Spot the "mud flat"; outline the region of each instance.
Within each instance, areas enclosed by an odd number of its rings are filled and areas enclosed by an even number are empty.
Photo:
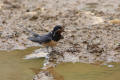
[[[109,61],[118,62],[120,61],[119,48],[120,37],[119,26],[119,18],[120,12],[118,11],[120,7],[119,5],[119,1],[115,1],[111,0],[107,1],[101,0],[102,1],[94,0],[86,1],[82,0],[78,1],[74,0],[67,1],[59,0],[54,1],[50,0],[35,0],[37,1],[27,0],[22,1],[14,0],[1,0],[0,3],[0,15],[1,13],[0,19],[1,17],[0,26],[0,49],[3,50],[26,49],[25,48],[33,46],[39,46],[39,44],[32,43],[31,41],[27,40],[27,37],[31,35],[26,31],[26,28],[40,34],[44,34],[52,30],[52,29],[55,25],[60,24],[65,26],[65,31],[67,31],[63,34],[65,38],[60,42],[57,49],[63,53],[64,59],[59,59],[59,61],[68,62],[82,62],[93,63],[96,61]]]

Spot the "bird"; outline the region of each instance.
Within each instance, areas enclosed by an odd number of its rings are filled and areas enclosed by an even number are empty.
[[[59,25],[56,25],[51,32],[48,33],[44,35],[40,35],[36,33],[32,32],[30,33],[32,33],[32,37],[28,37],[28,38],[30,41],[38,43],[46,47],[48,54],[49,52],[49,47],[53,48],[51,49],[54,50],[54,47],[57,45],[58,41],[64,38],[62,34],[60,33],[64,32],[64,30],[63,26]]]

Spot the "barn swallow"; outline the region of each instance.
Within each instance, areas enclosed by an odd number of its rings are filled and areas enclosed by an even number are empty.
[[[61,33],[64,32],[64,28],[60,25],[56,25],[53,29],[52,31],[45,35],[42,35],[42,36],[36,33],[32,32],[32,35],[34,36],[27,38],[33,42],[39,43],[40,44],[46,47],[47,48],[47,52],[49,52],[48,48],[51,47],[53,50],[53,46],[54,48],[56,46],[58,41],[61,39],[63,39],[63,35],[62,37]]]

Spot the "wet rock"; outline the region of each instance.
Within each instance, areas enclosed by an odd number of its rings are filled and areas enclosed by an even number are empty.
[[[37,50],[35,50],[32,54],[26,55],[24,59],[32,59],[37,58],[41,58],[45,57],[46,58],[49,53],[42,51],[44,50],[39,49]]]
[[[54,79],[51,74],[47,71],[41,71],[41,72],[33,77],[33,80],[54,80]]]

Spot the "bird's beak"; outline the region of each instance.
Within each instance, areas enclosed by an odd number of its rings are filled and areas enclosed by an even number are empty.
[[[62,29],[58,29],[56,32],[60,33],[65,32],[63,27]]]

